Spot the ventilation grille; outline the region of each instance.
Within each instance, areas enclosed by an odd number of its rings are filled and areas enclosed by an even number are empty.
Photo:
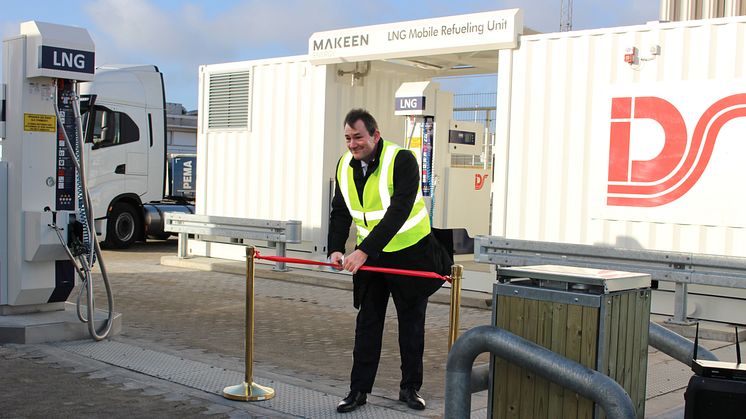
[[[250,92],[251,70],[229,73],[210,74],[209,93],[209,105],[208,128],[249,129],[250,101]]]

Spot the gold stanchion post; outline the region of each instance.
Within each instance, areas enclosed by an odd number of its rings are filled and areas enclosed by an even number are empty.
[[[245,321],[246,328],[245,335],[245,378],[243,383],[237,385],[225,387],[223,391],[223,396],[228,399],[240,401],[255,401],[268,400],[274,397],[275,393],[274,389],[259,385],[253,382],[253,357],[254,311],[254,278],[255,270],[254,266],[255,246],[250,246],[246,248],[246,298]]]
[[[450,315],[449,318],[449,332],[448,351],[450,352],[451,348],[458,337],[459,323],[459,318],[461,299],[461,282],[463,274],[463,265],[453,265],[451,273]]]

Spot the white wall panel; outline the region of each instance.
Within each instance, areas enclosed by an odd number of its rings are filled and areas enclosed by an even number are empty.
[[[403,136],[404,126],[403,117],[394,117],[394,93],[403,81],[418,79],[411,71],[395,72],[393,65],[373,62],[371,70],[352,86],[349,75],[338,76],[337,70],[354,68],[354,64],[313,66],[302,57],[288,57],[275,60],[264,60],[206,66],[202,67],[200,101],[200,125],[198,143],[198,176],[197,213],[234,217],[279,220],[301,220],[303,227],[303,245],[288,247],[313,252],[325,256],[329,208],[337,160],[345,150],[342,122],[347,111],[355,106],[369,109],[379,122],[384,138],[399,141]],[[209,111],[207,103],[209,75],[214,72],[233,72],[251,70],[250,129],[208,129],[205,123]]]
[[[324,109],[312,106],[315,95],[323,95],[326,76],[324,67],[313,67],[306,62],[304,57],[291,57],[273,61],[265,60],[215,65],[203,67],[198,152],[198,177],[200,184],[197,200],[197,213],[204,214],[248,218],[302,221],[304,237],[315,237],[320,229],[320,204],[322,200]],[[250,129],[208,129],[204,122],[208,112],[206,86],[211,72],[235,72],[251,70]]]
[[[734,168],[729,169],[732,178],[719,178],[718,163],[723,161],[725,150],[746,154],[746,143],[736,141],[734,133],[725,133],[729,124],[735,129],[746,125],[746,118],[736,118],[726,124],[718,137],[711,159],[696,185],[676,201],[650,209],[617,207],[606,209],[611,97],[624,96],[625,89],[631,89],[629,96],[643,96],[646,88],[651,86],[651,95],[671,95],[674,107],[699,106],[705,110],[712,99],[698,96],[703,86],[714,86],[730,94],[746,93],[746,18],[740,17],[705,21],[695,21],[521,37],[519,49],[501,52],[501,61],[509,55],[513,67],[499,75],[498,105],[509,101],[509,109],[499,108],[498,112],[510,112],[504,130],[498,133],[496,149],[507,154],[496,154],[495,182],[507,186],[495,188],[492,234],[521,239],[742,256],[746,256],[746,229],[742,223],[723,223],[716,208],[742,204],[733,200],[732,181],[742,183],[745,178]],[[625,48],[638,47],[640,61],[633,65],[623,62]],[[681,222],[689,208],[702,214],[713,213],[712,221],[701,215],[698,222]],[[690,139],[697,122],[682,111]],[[722,189],[716,196],[699,184]],[[660,45],[660,56],[650,55],[650,47]],[[690,85],[695,87],[687,101],[681,101]],[[701,196],[720,197],[715,199],[697,199]]]

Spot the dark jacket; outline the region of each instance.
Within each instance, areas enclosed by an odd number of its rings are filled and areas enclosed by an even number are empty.
[[[450,267],[453,262],[452,257],[431,233],[412,246],[395,252],[383,252],[382,250],[406,221],[417,196],[420,181],[418,164],[413,154],[409,152],[398,152],[394,161],[394,189],[390,205],[381,221],[357,247],[369,256],[364,265],[434,272],[444,275],[450,274]],[[328,254],[338,251],[344,253],[349,230],[352,220],[337,181],[331,207],[328,241]],[[394,279],[393,286],[399,287],[403,294],[410,298],[418,298],[432,294],[442,285],[443,281],[424,278],[386,275],[386,279]],[[359,160],[352,159],[350,163],[358,195],[362,201],[364,187],[371,173],[380,169],[379,164],[383,143],[382,138],[364,176]],[[376,275],[366,271],[359,271],[354,276],[354,306],[358,307],[366,282],[370,280],[379,280],[380,274]]]

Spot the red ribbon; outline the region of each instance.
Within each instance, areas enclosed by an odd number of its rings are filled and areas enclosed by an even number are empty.
[[[358,269],[362,270],[396,275],[411,276],[443,280],[451,282],[451,278],[449,276],[445,276],[432,272],[410,270],[367,266],[363,265]],[[326,262],[277,256],[262,256],[259,251],[255,251],[255,258],[269,261],[280,262],[303,264],[323,266],[328,266],[340,270],[340,265]]]

